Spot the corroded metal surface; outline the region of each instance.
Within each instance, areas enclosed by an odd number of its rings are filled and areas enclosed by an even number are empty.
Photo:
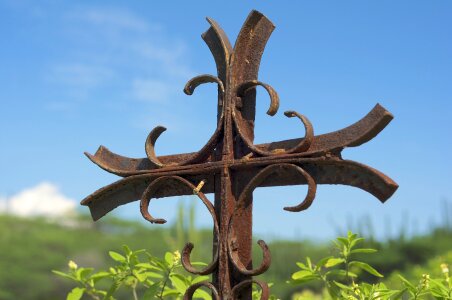
[[[271,265],[270,250],[263,240],[258,242],[264,258],[259,266],[253,267],[251,258],[253,190],[259,187],[295,185],[308,185],[307,195],[300,202],[283,208],[291,212],[298,212],[306,209],[313,203],[318,184],[337,184],[353,186],[369,192],[382,202],[386,201],[398,188],[397,184],[383,173],[357,162],[342,159],[341,152],[345,147],[356,147],[374,138],[394,117],[378,103],[362,120],[341,130],[321,135],[314,135],[314,127],[306,116],[294,111],[285,112],[286,117],[299,119],[303,127],[305,137],[257,145],[253,144],[256,95],[256,87],[262,87],[270,96],[270,104],[267,113],[272,116],[278,112],[279,98],[274,88],[258,79],[260,61],[266,44],[275,26],[261,13],[252,11],[245,22],[233,48],[224,32],[214,20],[207,18],[210,27],[202,36],[214,57],[217,68],[217,75],[200,75],[189,80],[183,91],[188,95],[192,95],[197,87],[208,82],[218,85],[217,126],[210,139],[198,152],[164,156],[156,156],[155,143],[166,128],[158,125],[151,131],[145,142],[146,158],[129,158],[116,154],[101,146],[94,155],[86,153],[89,159],[103,169],[124,178],[95,192],[83,200],[80,204],[89,206],[93,219],[97,220],[118,206],[141,199],[140,209],[143,217],[151,223],[162,224],[166,220],[151,216],[149,209],[151,199],[171,196],[196,194],[206,207],[212,218],[214,226],[213,257],[211,262],[202,269],[195,268],[189,260],[194,244],[187,243],[182,252],[182,264],[187,271],[196,274],[213,274],[213,281],[197,283],[188,289],[184,299],[191,299],[198,288],[208,288],[215,299],[251,299],[251,288],[254,283],[262,292],[261,299],[268,299],[269,289],[267,284],[251,278],[265,272]],[[205,196],[209,192],[215,194],[214,204]]]

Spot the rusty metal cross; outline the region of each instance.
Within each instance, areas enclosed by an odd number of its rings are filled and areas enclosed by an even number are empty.
[[[393,116],[378,104],[363,118],[354,124],[341,130],[321,135],[314,135],[313,126],[306,117],[292,110],[284,113],[287,117],[299,119],[305,130],[305,136],[301,138],[256,145],[253,143],[255,113],[256,87],[261,86],[268,92],[271,102],[267,114],[276,115],[279,105],[279,99],[275,90],[269,85],[258,80],[258,70],[265,45],[275,27],[262,13],[252,11],[245,22],[233,48],[224,32],[214,20],[207,18],[210,28],[202,35],[216,62],[217,76],[201,75],[189,80],[184,89],[185,94],[191,95],[198,86],[205,83],[216,83],[218,87],[218,109],[216,130],[203,148],[199,152],[164,156],[156,156],[154,148],[156,140],[166,129],[160,125],[151,131],[145,143],[146,158],[136,159],[118,155],[101,146],[94,155],[86,154],[93,162],[103,169],[124,178],[95,192],[83,200],[80,204],[89,206],[93,219],[97,220],[117,207],[136,200],[141,200],[140,209],[144,218],[152,223],[163,224],[166,220],[152,217],[148,210],[151,198],[196,194],[206,207],[213,219],[214,235],[212,261],[202,269],[197,269],[189,262],[193,244],[187,243],[182,252],[182,264],[187,271],[196,274],[213,274],[213,282],[201,282],[190,287],[185,294],[185,299],[191,299],[196,289],[203,287],[210,289],[215,299],[251,299],[251,284],[257,284],[262,290],[262,299],[267,299],[269,291],[266,283],[253,279],[252,277],[263,273],[269,268],[271,259],[270,252],[264,241],[257,242],[263,251],[263,260],[257,268],[252,266],[252,193],[255,188],[262,187],[308,184],[307,195],[301,203],[283,208],[291,212],[298,212],[307,209],[314,200],[317,184],[339,184],[357,187],[370,193],[383,202],[393,194],[399,185],[377,170],[356,162],[342,159],[341,152],[344,148],[358,146],[372,139],[392,120]],[[213,205],[206,197],[206,193],[215,193]]]

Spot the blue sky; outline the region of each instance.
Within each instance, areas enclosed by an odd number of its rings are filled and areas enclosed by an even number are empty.
[[[282,111],[293,109],[307,116],[313,124],[317,135],[345,127],[361,118],[378,102],[395,115],[393,122],[372,141],[357,148],[344,149],[343,156],[369,165],[389,175],[401,186],[395,194],[384,206],[370,195],[358,189],[339,186],[320,186],[314,204],[308,211],[296,214],[283,211],[281,207],[300,202],[306,187],[260,189],[255,192],[255,232],[269,236],[330,238],[340,229],[362,220],[370,219],[378,236],[396,235],[402,225],[412,232],[424,231],[430,224],[441,222],[443,201],[452,202],[451,140],[452,94],[452,1],[231,1],[227,4],[209,1],[178,2],[160,1],[44,1],[0,0],[0,146],[0,163],[3,173],[0,182],[0,196],[7,199],[28,188],[47,182],[56,185],[65,196],[77,202],[95,190],[118,179],[96,167],[83,155],[84,151],[94,152],[101,143],[117,153],[132,157],[144,157],[144,139],[155,125],[165,125],[168,129],[156,145],[159,154],[195,151],[201,148],[214,130],[216,90],[215,86],[204,87],[189,97],[181,92],[185,82],[195,75],[215,72],[214,61],[199,35],[208,28],[205,16],[218,20],[233,42],[250,9],[258,9],[277,25],[261,62],[260,79],[272,85],[279,93],[281,100],[280,113],[273,118],[265,115],[268,98],[262,91],[258,92],[256,143],[297,137],[303,134],[297,123],[284,117]],[[156,214],[171,220],[176,199],[154,201]],[[140,220],[137,202],[117,210],[119,215]],[[209,225],[208,215],[199,207],[200,226]],[[270,216],[276,217],[277,224],[267,222]]]

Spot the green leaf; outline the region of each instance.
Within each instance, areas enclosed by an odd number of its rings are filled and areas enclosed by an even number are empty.
[[[341,264],[345,262],[345,260],[341,258],[331,258],[325,263],[325,267],[329,268]]]
[[[348,247],[349,243],[348,239],[343,237],[339,237],[338,236],[337,241],[339,241],[343,246]]]
[[[186,290],[188,287],[188,285],[185,279],[182,275],[178,274],[172,274],[170,277],[171,282],[174,287],[176,288],[179,293],[184,294]]]
[[[109,254],[112,259],[118,262],[125,262],[126,260],[126,258],[122,255],[118,253],[113,251],[109,251]]]
[[[172,266],[174,262],[173,258],[173,256],[174,258],[173,253],[169,252],[166,252],[165,255],[165,262],[166,262],[168,266]]]
[[[168,289],[170,288],[166,289],[165,290],[163,294],[164,298],[168,296],[180,296],[180,292],[176,289]]]
[[[311,276],[306,276],[299,279],[293,280],[289,283],[298,284],[303,284],[311,281],[320,280],[321,278],[320,276],[316,275],[309,275]]]
[[[55,270],[52,270],[53,273],[59,276],[69,279],[76,281],[78,281],[77,278],[72,275],[59,271]]]
[[[353,266],[357,267],[377,277],[385,277],[368,264],[363,262],[353,261],[349,263],[350,268],[352,266]]]
[[[350,251],[351,254],[360,253],[374,253],[379,252],[375,249],[367,248],[362,248],[360,249],[355,249]]]
[[[363,239],[365,238],[354,238],[350,243],[350,249],[354,247],[357,244],[365,240]]]
[[[132,252],[130,248],[126,245],[122,245],[122,247],[127,256],[129,256]]]
[[[331,276],[336,277],[346,277],[347,275],[347,271],[340,269],[335,269],[327,272],[325,274],[327,277]],[[348,274],[349,277],[356,277],[358,276],[354,273],[349,271]]]
[[[396,292],[391,299],[392,300],[397,300],[402,299],[403,296],[407,290],[407,288],[405,288],[401,290]]]
[[[300,270],[302,271],[298,271],[292,274],[292,279],[296,280],[304,278],[308,276],[313,276],[313,273],[310,271],[304,270]]]
[[[352,290],[352,288],[339,282],[335,281],[333,281],[335,285],[336,285],[340,288],[346,290]]]
[[[212,298],[212,296],[207,292],[201,289],[197,289],[194,294],[193,297],[194,299],[199,298],[201,298],[205,300],[211,300]]]
[[[107,292],[107,293],[104,298],[104,299],[108,299],[108,300],[112,298],[113,294],[118,290],[122,283],[121,281],[117,280],[115,280],[112,284]]]
[[[382,283],[379,283],[375,286],[378,288],[384,290],[382,289],[386,290],[387,288],[387,287],[384,283],[380,282]]]
[[[93,270],[93,268],[79,268],[78,270],[77,268],[76,275],[77,279],[82,280],[86,280],[89,275]]]
[[[449,292],[447,288],[441,281],[434,279],[430,279],[431,288],[430,289],[432,295],[439,297],[443,297],[448,296]]]
[[[96,282],[101,279],[103,278],[110,277],[111,277],[112,274],[108,272],[103,271],[95,273],[91,277],[91,279],[95,280],[95,282]]]
[[[411,292],[415,292],[416,291],[416,287],[401,275],[399,274],[398,276],[399,278],[403,283]]]
[[[77,287],[73,289],[72,290],[67,296],[66,300],[79,300],[81,299],[83,295],[85,290],[84,288]]]
[[[146,251],[145,249],[140,249],[132,252],[135,254],[135,255],[143,253],[147,252]]]
[[[312,264],[310,257],[306,257],[307,267],[308,265],[309,270],[312,270],[313,269]]]
[[[329,259],[333,258],[332,256],[328,256],[328,257],[323,258],[317,262],[316,266],[316,270],[320,270],[321,268],[322,267],[327,263]]]
[[[156,258],[153,258],[152,262],[156,264],[156,265],[161,271],[168,270],[168,266],[162,261]]]
[[[141,273],[136,270],[134,270],[132,271],[134,275],[138,280],[139,282],[143,282],[147,279],[148,275],[147,273]]]
[[[310,269],[305,265],[305,264],[300,262],[296,262],[296,265],[300,268],[306,270]]]
[[[328,292],[334,300],[335,299],[339,299],[341,289],[340,291],[340,288],[338,286],[332,283],[328,284],[327,283],[327,288]]]
[[[198,276],[192,280],[191,283],[192,284],[194,284],[205,281],[209,281],[210,277],[208,276]]]
[[[147,272],[146,275],[147,273],[147,277],[160,279],[164,277],[162,274],[154,272]]]
[[[139,263],[135,265],[135,267],[139,268],[143,268],[146,269],[162,271],[162,269],[153,265],[149,263]]]
[[[151,285],[146,291],[143,296],[143,300],[153,300],[157,298],[156,296],[158,292],[159,292],[161,288],[159,283],[154,283],[156,284]]]
[[[347,236],[347,237],[350,241],[355,239],[357,236],[357,234],[355,234],[351,231],[348,231]]]
[[[373,285],[372,287],[372,285],[365,282],[361,282],[363,283],[360,283],[359,288],[363,293],[364,291],[364,294],[369,294],[370,292],[374,287]]]
[[[125,285],[130,287],[136,284],[137,280],[134,276],[129,275],[125,277],[122,281]]]

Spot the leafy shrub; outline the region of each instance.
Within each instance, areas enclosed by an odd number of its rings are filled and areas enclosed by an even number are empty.
[[[359,245],[364,239],[350,232],[344,237],[339,237],[334,241],[337,254],[336,256],[331,256],[321,259],[315,264],[311,263],[310,257],[306,258],[306,263],[297,262],[297,265],[300,270],[292,274],[291,284],[301,285],[314,281],[320,281],[327,293],[324,298],[335,299],[383,300],[410,299],[452,299],[452,283],[449,276],[449,270],[446,264],[441,264],[441,270],[443,274],[443,278],[437,279],[431,279],[428,274],[423,274],[418,284],[413,284],[409,281],[400,275],[398,276],[403,286],[399,289],[391,289],[381,282],[375,284],[371,284],[364,281],[360,281],[360,273],[366,272],[376,277],[380,278],[384,277],[377,270],[370,265],[354,258],[358,254],[368,254],[375,253],[377,250],[370,248],[360,248]],[[306,299],[306,293],[301,293],[293,298],[297,300]]]
[[[320,283],[323,289],[323,295],[318,295],[307,289],[293,296],[294,300],[308,300],[322,299],[345,300],[357,299],[362,300],[435,299],[452,300],[452,284],[447,263],[440,264],[441,273],[439,278],[432,279],[429,274],[422,274],[416,284],[402,276],[398,275],[399,287],[395,288],[382,282],[371,283],[363,279],[365,272],[379,279],[383,277],[375,268],[360,259],[363,255],[374,254],[378,250],[360,247],[364,239],[353,233],[349,232],[346,237],[338,237],[334,242],[336,255],[323,257],[314,264],[308,256],[304,262],[297,262],[298,270],[293,274],[289,283],[296,286],[304,285],[314,282]],[[196,283],[209,280],[210,276],[190,276],[182,268],[179,252],[167,252],[163,259],[155,257],[144,250],[132,251],[128,246],[123,246],[124,254],[112,251],[108,253],[115,263],[108,271],[94,272],[93,268],[78,267],[75,262],[69,261],[68,272],[52,271],[58,275],[71,280],[77,284],[67,295],[67,300],[79,300],[84,296],[96,300],[113,300],[119,290],[127,290],[134,300],[143,299],[181,299],[188,287]],[[209,293],[203,290],[197,290],[194,295],[194,299],[212,299]],[[260,291],[253,289],[253,299],[261,299]],[[269,300],[277,300],[277,297],[272,295]],[[206,265],[202,263],[192,263],[196,265]]]
[[[139,291],[144,290],[143,294],[140,299],[164,299],[169,297],[177,299],[181,298],[189,286],[198,282],[209,280],[209,276],[200,276],[194,277],[184,274],[180,260],[180,253],[176,251],[175,253],[167,252],[163,260],[153,256],[144,250],[131,251],[128,246],[123,246],[124,253],[122,254],[112,251],[109,252],[110,257],[117,263],[106,271],[94,272],[93,268],[88,268],[78,267],[76,263],[71,260],[68,265],[69,269],[67,272],[53,271],[55,274],[71,280],[75,282],[77,286],[67,295],[67,300],[79,300],[85,295],[95,300],[106,299],[115,299],[114,296],[118,290],[122,288],[130,291],[134,300],[139,300]],[[197,299],[211,299],[211,296],[205,291],[201,290],[197,290],[193,297]],[[108,289],[104,289],[98,288],[98,284],[101,280],[110,282]],[[193,265],[204,265],[201,263],[193,263]],[[143,256],[147,259],[141,260]]]

